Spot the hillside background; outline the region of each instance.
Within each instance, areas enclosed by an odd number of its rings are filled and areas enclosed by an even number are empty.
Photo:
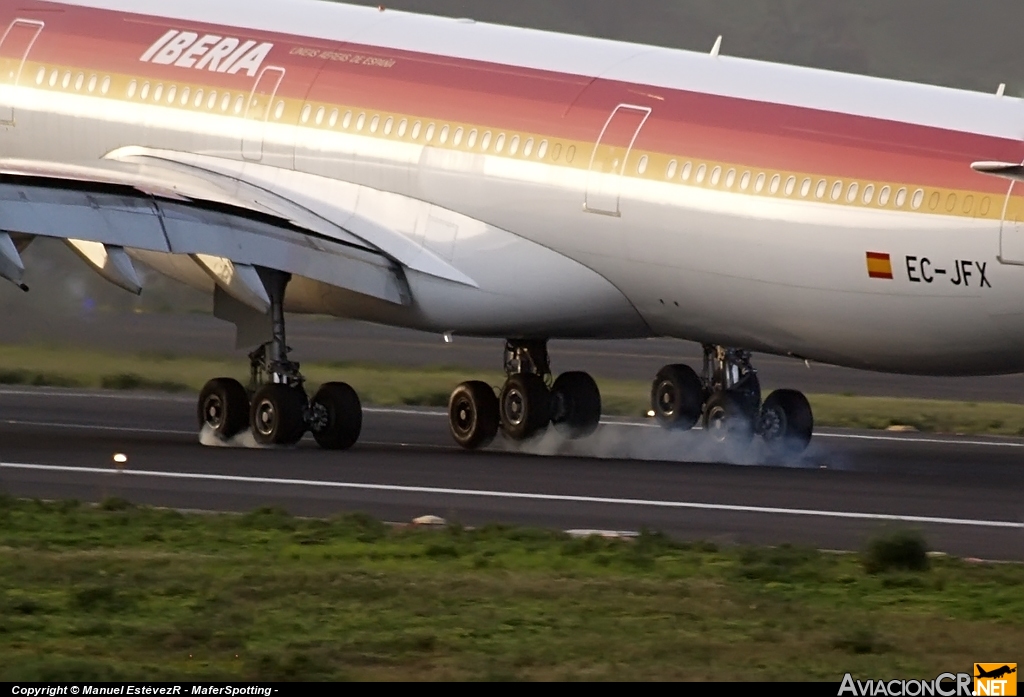
[[[703,51],[709,51],[717,35],[722,34],[724,54],[984,91],[995,91],[1000,82],[1007,83],[1007,93],[1024,97],[1024,60],[1021,37],[1024,33],[1024,0],[468,0],[394,0],[386,3],[389,8],[523,26]],[[0,323],[34,324],[43,336],[59,333],[62,317],[88,315],[99,312],[166,311],[182,312],[209,311],[210,299],[152,273],[146,275],[146,290],[140,299],[114,288],[94,275],[60,243],[37,241],[25,254],[31,292],[27,295],[0,281]]]
[[[717,35],[724,35],[723,54],[986,91],[1004,82],[1017,94],[1024,95],[1024,62],[1021,55],[1021,37],[1024,26],[1024,0],[516,0],[512,2],[489,0],[395,0],[385,3],[388,8],[456,17],[470,17],[477,20],[709,52]],[[365,0],[349,0],[352,4],[379,5]]]

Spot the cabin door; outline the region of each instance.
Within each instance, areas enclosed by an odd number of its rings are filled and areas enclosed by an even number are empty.
[[[1011,185],[1005,202],[1000,237],[999,261],[1005,264],[1024,265],[1024,182],[1014,181]]]
[[[6,29],[0,38],[0,126],[13,126],[15,122],[13,88],[24,82],[23,72],[27,58],[44,27],[44,22],[22,19],[16,19]]]
[[[590,163],[584,209],[589,212],[617,217],[621,216],[620,201],[624,172],[631,166],[630,157],[637,138],[652,112],[651,108],[620,103],[609,116],[595,143]]]
[[[282,67],[265,67],[260,73],[254,86],[247,105],[243,130],[242,153],[244,159],[257,162],[262,160],[264,144],[268,122],[280,120],[283,116],[284,106],[283,102],[275,103],[275,99],[286,72]]]

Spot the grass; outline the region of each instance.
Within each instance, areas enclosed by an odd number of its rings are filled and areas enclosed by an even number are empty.
[[[816,425],[869,429],[885,429],[891,427],[907,426],[923,432],[962,434],[982,434],[1012,436],[1024,436],[1024,405],[992,402],[964,402],[937,400],[816,394],[807,396],[814,410]]]
[[[920,534],[908,531],[880,537],[871,540],[862,558],[864,568],[869,573],[875,574],[888,571],[926,571],[929,567],[926,542]]]
[[[858,555],[838,555],[791,547],[717,549],[713,544],[681,544],[651,532],[631,541],[571,537],[556,532],[495,526],[472,530],[455,525],[441,530],[393,529],[360,514],[325,520],[298,519],[271,508],[244,515],[196,515],[134,507],[116,499],[100,506],[0,499],[0,681],[26,680],[531,679],[746,679],[837,680],[848,670],[860,675],[932,676],[1024,643],[1024,566],[979,565],[948,558],[936,558],[927,572],[866,572]]]
[[[0,346],[0,384],[117,389],[139,389],[172,392],[196,392],[213,376],[235,377],[247,382],[246,361],[153,354],[122,355],[34,346]],[[926,432],[1024,436],[1024,405],[818,394],[809,396],[818,426],[883,429],[893,426],[907,426]],[[445,406],[455,384],[476,378],[497,386],[504,380],[501,373],[454,367],[405,368],[374,364],[348,363],[308,364],[302,366],[311,391],[324,382],[339,380],[348,382],[358,391],[364,404],[391,406]],[[649,382],[608,380],[598,378],[605,415],[643,416],[649,408]]]

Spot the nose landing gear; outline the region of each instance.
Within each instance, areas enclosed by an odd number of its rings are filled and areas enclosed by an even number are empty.
[[[232,378],[217,378],[207,383],[200,394],[198,416],[200,428],[210,428],[223,439],[230,439],[249,426],[255,440],[262,445],[295,445],[308,430],[322,448],[332,450],[348,450],[357,440],[361,431],[362,417],[361,404],[355,391],[345,383],[329,383],[322,386],[311,401],[307,396],[299,364],[289,360],[290,349],[286,342],[283,301],[290,274],[259,268],[260,275],[271,301],[272,339],[250,354],[250,384],[248,389]]]
[[[683,364],[666,366],[659,372],[652,385],[651,402],[655,417],[666,429],[689,430],[701,421],[703,428],[718,442],[745,445],[756,435],[760,436],[773,452],[782,455],[795,455],[807,448],[813,431],[813,414],[805,396],[793,390],[779,390],[772,393],[762,404],[759,380],[750,362],[751,354],[745,350],[705,345],[702,376]]]

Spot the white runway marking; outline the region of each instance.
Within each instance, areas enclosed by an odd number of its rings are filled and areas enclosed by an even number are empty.
[[[76,474],[132,476],[166,479],[337,489],[442,495],[485,498],[572,503],[606,504],[670,509],[763,514],[877,521],[885,521],[1024,530],[1024,522],[965,519],[907,515],[783,508],[704,503],[514,492],[325,481],[194,473],[112,469],[16,463],[0,463],[0,469],[71,473]]]
[[[1024,448],[1024,442],[1016,441],[993,441],[971,440],[955,437],[946,437],[894,436],[865,434],[831,433],[815,433],[813,438],[829,438],[894,442],[932,444],[961,445],[1019,448]]]
[[[195,403],[197,399],[195,396],[186,396],[157,393],[143,393],[127,391],[101,390],[73,390],[58,388],[37,388],[33,389],[13,388],[0,388],[0,396],[21,396],[59,398],[82,398],[130,401],[167,402]]]
[[[362,407],[363,413],[372,413],[419,416],[440,416],[447,417],[447,412],[443,411],[427,409],[380,407]]]
[[[194,430],[190,431],[167,429],[111,426],[88,424],[62,423],[43,422],[20,420],[6,420],[2,423],[12,425],[81,430],[90,430],[107,432],[167,435],[187,435],[194,436],[198,435],[198,431]]]

